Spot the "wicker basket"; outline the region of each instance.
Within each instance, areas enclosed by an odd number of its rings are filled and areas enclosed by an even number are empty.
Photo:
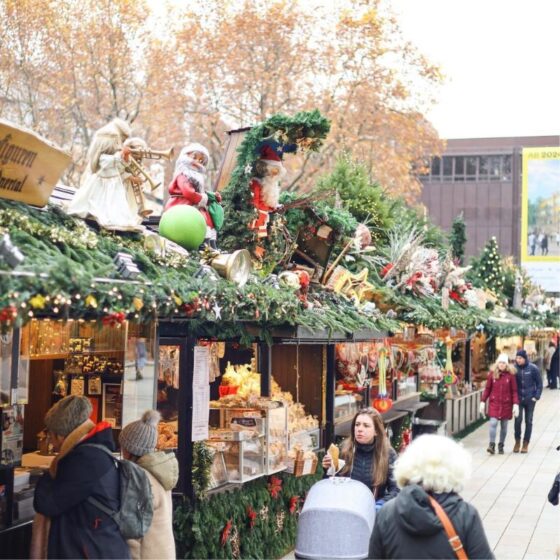
[[[286,472],[293,474],[293,476],[298,477],[306,475],[314,474],[317,468],[318,460],[317,456],[315,454],[313,459],[303,459],[304,454],[303,451],[298,451],[295,459],[287,459],[286,464]]]

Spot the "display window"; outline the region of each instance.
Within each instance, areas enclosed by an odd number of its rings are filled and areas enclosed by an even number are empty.
[[[10,523],[22,522],[32,518],[33,488],[43,469],[48,468],[55,455],[44,434],[44,416],[51,406],[67,395],[86,396],[92,404],[91,420],[97,422],[105,420],[115,429],[114,438],[118,443],[118,431],[127,423],[138,419],[145,410],[155,406],[156,392],[156,324],[139,325],[126,323],[112,327],[94,321],[33,319],[23,329],[10,331],[0,337],[0,377],[2,430],[0,434],[1,467],[13,469],[13,486],[0,484],[0,510],[10,490]]]

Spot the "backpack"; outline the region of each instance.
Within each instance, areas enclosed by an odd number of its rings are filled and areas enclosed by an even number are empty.
[[[142,538],[148,530],[151,524],[153,516],[153,501],[150,481],[144,469],[131,461],[116,459],[108,448],[101,444],[85,443],[81,446],[95,447],[102,450],[112,458],[118,470],[120,482],[120,511],[115,511],[106,506],[96,499],[90,496],[87,501],[112,518],[118,526],[122,536],[126,539],[135,539]]]

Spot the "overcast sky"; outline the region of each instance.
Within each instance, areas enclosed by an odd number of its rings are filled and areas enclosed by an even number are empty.
[[[414,43],[432,61],[441,65],[448,81],[440,92],[438,104],[428,116],[442,138],[462,138],[512,136],[560,135],[560,0],[386,0],[398,17],[405,38]]]

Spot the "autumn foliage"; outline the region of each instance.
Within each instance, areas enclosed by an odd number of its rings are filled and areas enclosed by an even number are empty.
[[[116,115],[130,120],[136,132],[156,147],[180,146],[188,140],[202,141],[211,149],[213,170],[218,169],[227,139],[226,130],[253,125],[278,112],[289,114],[317,108],[332,121],[332,130],[322,152],[290,161],[289,188],[307,188],[314,183],[318,172],[332,168],[339,152],[348,152],[364,163],[372,179],[393,193],[413,200],[421,187],[415,176],[428,157],[442,150],[436,132],[422,115],[433,101],[441,77],[437,68],[428,63],[414,47],[403,40],[394,19],[377,0],[330,3],[295,0],[209,0],[170,4],[140,0],[51,0],[0,0],[0,16],[3,22],[2,55],[0,62],[0,116],[31,127],[71,151],[75,163],[64,179],[76,186],[83,168],[85,151],[95,130]]]

